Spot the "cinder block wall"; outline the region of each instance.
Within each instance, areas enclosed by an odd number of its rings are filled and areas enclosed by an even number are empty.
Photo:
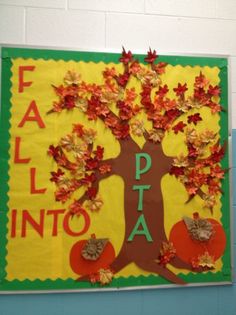
[[[232,170],[234,182],[233,189],[233,195],[234,213],[236,213],[236,38],[236,0],[0,0],[0,44],[9,44],[30,45],[102,51],[121,51],[122,45],[135,52],[145,53],[149,47],[156,49],[161,54],[175,53],[210,54],[224,54],[230,56],[230,74],[232,136],[233,150],[233,166]],[[234,276],[234,285],[229,286],[159,290],[79,294],[0,296],[0,315],[72,315],[76,314],[87,315],[95,314],[100,315],[116,314],[145,315],[159,314],[164,315],[174,314],[189,315],[236,315],[236,280]],[[236,235],[234,231],[234,257],[236,250]]]

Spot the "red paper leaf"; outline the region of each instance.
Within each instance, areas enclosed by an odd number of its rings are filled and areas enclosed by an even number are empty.
[[[65,95],[64,102],[64,107],[69,110],[73,109],[75,106],[75,100],[74,96],[68,95],[66,97]]]
[[[133,111],[131,106],[123,101],[119,101],[117,102],[117,106],[120,110],[119,111],[119,117],[123,120],[127,120],[131,119],[133,115]]]
[[[103,159],[104,148],[100,146],[97,146],[97,150],[95,151],[94,152],[96,159],[99,161]]]
[[[223,157],[225,153],[224,148],[217,144],[210,148],[210,149],[212,153],[210,158],[209,158],[212,162],[216,163],[220,162],[220,161]]]
[[[109,114],[104,120],[106,126],[109,127],[115,127],[118,122],[119,122],[118,118],[114,116],[111,114]]]
[[[167,116],[170,121],[171,119],[171,121],[175,119],[179,116],[181,112],[177,109],[171,109],[167,111],[166,111],[165,115]],[[180,122],[180,126],[182,123],[183,122]],[[186,126],[185,124],[184,128]]]
[[[192,124],[197,125],[198,122],[201,121],[202,121],[202,119],[199,113],[196,113],[196,114],[188,116],[188,123],[194,123]]]
[[[94,173],[89,174],[91,175],[86,174],[84,178],[80,180],[81,184],[86,185],[87,185],[91,184],[97,180],[97,179]]]
[[[63,187],[62,187],[55,192],[55,197],[56,201],[61,201],[59,202],[65,203],[70,197],[72,192],[71,190],[67,188],[67,189]]]
[[[188,126],[187,125],[181,121],[182,122],[180,122],[173,127],[172,130],[174,130],[174,133],[177,134],[179,133],[177,132],[183,132],[184,131],[184,127]]]
[[[179,83],[178,82],[178,87],[173,89],[177,96],[183,96],[186,91],[188,90],[186,82],[184,85],[182,85]]]
[[[122,124],[118,123],[113,130],[113,134],[117,137],[116,138],[120,139],[124,139],[128,137],[129,135],[129,125],[127,124]]]
[[[133,56],[131,51],[126,52],[123,46],[122,56],[123,57],[119,58],[119,61],[123,63],[123,64],[127,64],[133,60]]]
[[[195,89],[194,90],[194,97],[195,99],[201,101],[199,102],[204,103],[204,101],[206,98],[206,94],[203,88],[197,88]]]
[[[58,146],[55,147],[52,145],[49,146],[48,154],[53,157],[56,158],[58,155],[59,157],[60,151],[60,147]]]
[[[80,203],[76,200],[74,200],[74,201],[69,207],[70,212],[72,216],[76,215],[78,216],[83,212],[85,212],[85,210]]]
[[[176,175],[174,176],[178,177],[182,175],[184,175],[184,167],[182,167],[172,166],[169,172],[170,175]]]
[[[97,189],[93,187],[89,187],[86,192],[87,195],[89,199],[94,199],[96,197],[97,193]]]
[[[201,74],[203,73],[201,71],[198,77],[197,75],[195,78],[195,81],[194,86],[197,88],[203,88],[207,86],[209,82],[206,78],[205,75]]]
[[[189,143],[188,146],[188,157],[195,158],[198,156],[197,150],[196,149],[193,145]]]
[[[158,64],[154,65],[153,66],[154,70],[159,74],[161,74],[165,73],[165,68],[167,65],[167,63],[163,62],[159,62]]]
[[[213,96],[219,96],[221,92],[221,90],[219,86],[217,85],[213,87],[211,84],[208,89],[208,93]]]
[[[163,86],[164,87],[160,86],[158,91],[155,93],[161,97],[163,97],[167,94],[169,90],[167,85],[166,84]]]
[[[93,170],[97,168],[98,166],[98,160],[96,158],[92,159],[94,158],[89,158],[91,159],[86,160],[86,170]]]
[[[65,174],[60,168],[56,171],[58,172],[51,172],[52,178],[51,176],[50,181],[57,183],[59,181],[60,177],[61,177]]]
[[[223,179],[224,177],[224,175],[225,171],[223,170],[222,169],[219,165],[214,166],[216,167],[211,167],[210,169],[210,173],[211,177],[219,179]]]
[[[73,132],[77,134],[79,136],[77,137],[82,137],[84,134],[83,125],[79,124],[73,124],[74,128],[73,126]]]
[[[99,169],[99,170],[101,174],[105,174],[111,172],[111,165],[107,164],[104,164],[100,166]]]
[[[220,182],[212,179],[208,181],[208,188],[209,194],[214,195],[219,193],[220,191],[221,193]]]
[[[157,58],[158,57],[155,50],[153,50],[152,52],[151,47],[147,53],[147,55],[144,60],[144,61],[151,64],[154,63],[154,62]]]
[[[121,87],[125,87],[129,79],[130,74],[128,73],[123,73],[125,74],[120,74],[120,75],[116,77],[116,80],[119,86],[120,85]]]

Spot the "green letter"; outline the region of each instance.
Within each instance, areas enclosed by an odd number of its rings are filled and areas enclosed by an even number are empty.
[[[147,227],[145,219],[143,214],[141,215],[140,215],[134,228],[128,239],[129,243],[131,240],[132,242],[135,235],[145,235],[146,238],[148,242],[152,242],[153,240],[151,236]],[[138,229],[140,225],[142,226],[142,230],[140,230]]]
[[[140,175],[146,172],[150,169],[151,165],[151,158],[149,154],[145,153],[136,153],[136,180],[140,180]],[[142,169],[140,169],[141,165],[141,158],[145,158],[146,160],[146,164],[144,168]]]
[[[139,196],[138,207],[138,211],[142,211],[143,209],[143,191],[146,190],[150,189],[151,185],[133,185],[133,190],[139,190]]]

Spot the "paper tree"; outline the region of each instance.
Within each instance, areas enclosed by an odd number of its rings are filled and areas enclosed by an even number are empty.
[[[48,114],[79,110],[91,121],[101,120],[114,136],[114,141],[119,141],[120,153],[115,159],[103,159],[104,147],[94,144],[96,140],[96,131],[79,123],[72,126],[72,132],[61,139],[58,145],[50,145],[49,153],[58,165],[58,169],[52,173],[51,181],[56,183],[55,199],[63,203],[71,199],[69,210],[72,216],[82,216],[88,221],[86,214],[89,210],[98,211],[103,205],[103,199],[99,192],[99,181],[116,174],[124,179],[125,234],[123,244],[118,254],[106,269],[100,269],[100,282],[106,283],[112,280],[110,273],[115,274],[132,262],[143,270],[157,274],[174,283],[183,284],[183,280],[168,268],[168,263],[173,266],[198,272],[213,268],[215,258],[207,251],[200,257],[193,257],[192,261],[185,261],[179,257],[173,242],[167,238],[164,226],[164,212],[161,185],[161,179],[167,173],[177,178],[185,188],[188,194],[187,203],[197,196],[203,200],[203,206],[213,212],[217,197],[221,192],[221,182],[225,172],[220,165],[220,161],[224,157],[225,145],[220,143],[218,134],[203,127],[201,132],[195,128],[200,124],[204,126],[201,112],[204,107],[210,109],[212,116],[223,110],[219,102],[220,86],[212,86],[202,71],[196,76],[192,95],[186,98],[187,84],[180,83],[174,88],[175,98],[168,97],[169,86],[162,84],[161,76],[165,73],[166,63],[158,62],[156,52],[150,49],[145,59],[146,65],[133,58],[132,52],[123,50],[120,61],[123,65],[123,72],[119,73],[115,68],[105,68],[103,74],[103,82],[99,84],[86,83],[75,71],[68,71],[62,85],[53,87],[58,97]],[[205,242],[215,234],[214,225],[210,220],[202,220],[196,215],[192,218],[185,218],[186,227],[191,238],[196,242]],[[166,155],[162,146],[163,140],[168,133],[173,133],[173,138],[182,134],[185,148],[185,152],[173,158]],[[138,136],[145,140],[142,148],[135,142]],[[79,190],[84,192],[78,199],[74,199],[74,193]],[[81,276],[80,280],[91,280],[91,274]],[[221,247],[218,257],[223,254],[223,247]]]

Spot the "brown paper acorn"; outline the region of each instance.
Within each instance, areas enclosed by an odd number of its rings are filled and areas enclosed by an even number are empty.
[[[211,223],[206,219],[199,218],[195,218],[193,219],[188,217],[184,217],[183,219],[185,223],[189,233],[190,234],[192,239],[197,240],[202,242],[204,241],[208,241],[211,237],[213,232],[213,228]]]
[[[94,261],[98,260],[102,253],[105,247],[108,242],[108,239],[98,239],[93,238],[89,239],[83,248],[81,252],[82,257],[87,260],[91,260]]]

